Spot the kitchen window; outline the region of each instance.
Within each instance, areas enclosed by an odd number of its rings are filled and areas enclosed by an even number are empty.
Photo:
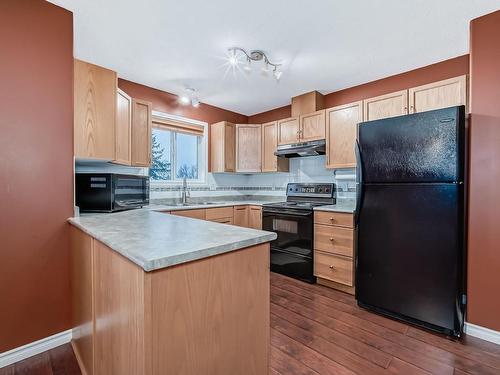
[[[157,113],[153,113],[152,146],[152,164],[150,170],[151,183],[166,184],[177,184],[181,182],[184,177],[191,183],[205,183],[206,169],[207,167],[205,126],[195,121],[185,120],[181,120],[176,117]]]

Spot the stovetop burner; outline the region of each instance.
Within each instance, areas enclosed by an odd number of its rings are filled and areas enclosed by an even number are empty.
[[[318,184],[314,183],[307,184],[289,183],[287,186],[287,200],[283,202],[265,204],[264,207],[275,208],[312,210],[315,207],[323,205],[335,204],[334,191],[334,184],[328,184],[322,183]]]

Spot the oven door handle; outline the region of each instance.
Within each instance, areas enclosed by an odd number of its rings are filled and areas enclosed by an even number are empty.
[[[274,210],[264,209],[263,211],[263,215],[270,214],[284,216],[298,216],[303,217],[312,215],[312,213],[311,211],[303,212],[292,212],[284,210]]]

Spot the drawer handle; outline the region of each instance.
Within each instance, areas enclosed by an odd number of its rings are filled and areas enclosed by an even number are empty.
[[[330,265],[329,267],[333,272],[335,269],[336,268],[332,265]]]

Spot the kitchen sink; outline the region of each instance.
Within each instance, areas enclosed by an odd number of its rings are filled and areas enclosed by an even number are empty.
[[[197,206],[214,205],[221,204],[221,202],[202,202],[198,203],[190,202],[188,203],[177,203],[170,205],[173,206],[182,207]]]

